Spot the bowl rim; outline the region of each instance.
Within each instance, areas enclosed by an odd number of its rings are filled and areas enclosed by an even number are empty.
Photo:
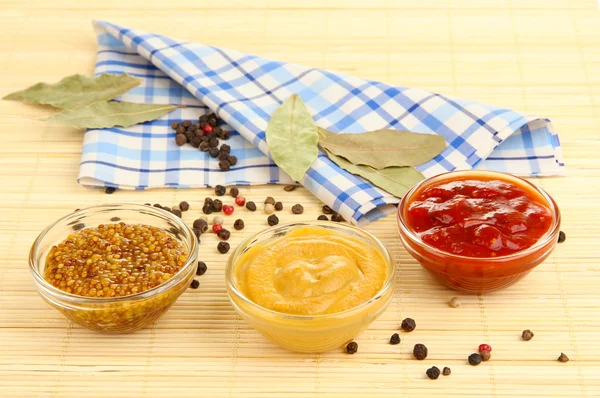
[[[397,221],[402,239],[407,238],[415,244],[427,249],[428,253],[447,257],[465,262],[475,262],[479,264],[494,264],[507,262],[527,256],[546,246],[558,232],[561,224],[561,214],[557,204],[551,196],[543,189],[537,185],[520,177],[507,173],[484,170],[459,170],[442,173],[425,179],[414,186],[405,194],[400,203],[397,210]],[[553,223],[539,240],[531,246],[523,250],[506,255],[494,257],[473,257],[460,255],[444,251],[430,245],[422,240],[408,227],[404,214],[404,210],[413,195],[423,187],[435,182],[440,182],[446,180],[451,180],[454,175],[473,176],[475,180],[479,176],[491,176],[503,181],[514,183],[520,185],[537,193],[547,202],[548,207],[552,214],[553,218]]]
[[[183,220],[171,213],[153,206],[143,205],[132,203],[109,203],[80,209],[60,218],[49,225],[39,234],[30,248],[29,257],[29,268],[36,284],[54,297],[65,299],[74,304],[92,303],[101,304],[111,304],[143,300],[165,292],[174,287],[196,262],[198,254],[198,241],[192,229]],[[35,255],[41,241],[58,223],[70,221],[91,212],[98,212],[116,209],[121,210],[131,210],[150,214],[154,216],[166,216],[180,227],[185,233],[185,239],[191,243],[187,261],[178,272],[166,281],[151,289],[130,295],[119,297],[88,297],[66,292],[51,285],[39,272]]]
[[[378,238],[372,234],[362,229],[352,225],[338,223],[330,221],[316,221],[309,220],[305,221],[297,221],[283,224],[267,228],[252,235],[244,239],[231,254],[228,259],[225,270],[226,287],[230,300],[233,301],[231,297],[232,293],[246,304],[254,308],[260,313],[270,316],[277,316],[289,320],[305,321],[334,319],[347,316],[348,314],[361,311],[382,298],[394,285],[396,279],[397,267],[390,252],[384,243]],[[334,230],[344,230],[354,232],[362,239],[368,238],[373,242],[368,242],[381,253],[388,267],[388,276],[382,288],[372,297],[366,301],[356,306],[343,311],[329,314],[308,315],[290,314],[269,309],[258,304],[246,297],[237,287],[234,274],[235,268],[234,260],[238,258],[244,249],[251,243],[260,243],[252,241],[268,235],[276,234],[279,231],[284,229],[306,227],[304,226],[322,227]],[[237,311],[238,305],[232,302]]]

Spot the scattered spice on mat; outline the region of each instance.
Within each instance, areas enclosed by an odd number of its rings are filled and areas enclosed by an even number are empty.
[[[222,224],[213,224],[212,227],[212,232],[215,234],[217,234],[221,232],[223,228]]]
[[[331,221],[337,222],[341,222],[343,221],[343,217],[339,214],[337,213],[335,213],[331,215]]]
[[[220,212],[222,211],[222,207],[223,205],[222,201],[218,199],[214,199],[212,204],[213,206],[213,210],[216,212]]]
[[[200,283],[199,281],[194,279],[191,283],[190,286],[193,289],[197,289],[199,287]]]
[[[523,340],[528,341],[529,341],[534,337],[534,333],[528,329],[527,329],[523,331],[521,336]]]
[[[319,216],[318,216],[317,220],[325,221],[329,221],[328,217],[325,215],[321,215]]]
[[[245,226],[244,221],[241,219],[237,219],[234,223],[234,229],[239,230],[243,230]]]
[[[222,207],[223,213],[229,216],[229,215],[233,214],[234,210],[234,207],[231,205],[223,205]]]
[[[205,203],[202,209],[203,213],[208,215],[212,213],[214,209],[212,205],[212,202],[211,204]]]
[[[226,188],[224,186],[220,185],[216,185],[215,188],[215,194],[218,196],[223,196],[226,192]]]
[[[279,201],[275,203],[274,207],[276,211],[279,211],[283,210],[283,206],[282,202]]]
[[[457,297],[452,297],[449,302],[449,304],[452,308],[456,308],[460,307],[461,303],[460,299]]]
[[[392,345],[396,345],[400,343],[400,338],[398,333],[394,333],[390,338],[390,344]]]
[[[239,196],[235,198],[235,203],[239,206],[244,206],[245,204],[246,199],[243,197]]]
[[[351,342],[347,344],[346,349],[347,353],[350,354],[354,354],[357,352],[358,348],[358,344],[355,342]]]
[[[235,187],[232,187],[230,190],[230,195],[234,198],[236,198],[239,194],[239,189]]]
[[[267,203],[269,204],[265,204],[264,209],[265,214],[271,214],[273,213],[275,209],[273,204]]]
[[[213,224],[223,224],[224,220],[222,216],[215,216],[213,219]]]
[[[482,361],[489,361],[489,360],[491,357],[491,352],[489,351],[480,351],[480,353],[479,353],[481,357]]]
[[[275,205],[275,199],[272,197],[267,197],[264,202],[265,206],[267,204]]]
[[[193,229],[198,230],[201,234],[206,232],[208,229],[208,224],[206,221],[206,220],[200,218],[200,219],[195,220],[193,223]]]
[[[438,378],[440,375],[440,369],[434,366],[428,369],[427,368],[426,374],[429,378],[430,379],[434,380]]]
[[[416,327],[416,322],[411,318],[406,318],[402,321],[401,325],[401,329],[406,332],[412,332]]]
[[[448,367],[444,367],[442,373],[445,376],[449,376],[451,373],[451,369]]]
[[[482,360],[482,359],[481,355],[477,353],[473,353],[468,357],[468,361],[472,366],[476,366],[480,364]]]
[[[267,221],[269,226],[273,226],[278,224],[279,223],[279,219],[278,218],[275,214],[271,214],[268,218]]]
[[[223,229],[220,230],[217,235],[218,235],[219,238],[225,241],[229,239],[231,234],[229,230],[223,228]]]
[[[253,212],[256,211],[257,208],[256,205],[253,201],[250,201],[246,203],[246,207],[248,210]]]
[[[304,211],[304,209],[302,205],[300,204],[294,204],[296,205],[292,206],[292,213],[295,214],[302,214]]]
[[[230,249],[230,246],[228,242],[222,241],[220,242],[219,242],[217,246],[217,250],[222,254],[223,254],[227,253]]]
[[[294,191],[296,189],[296,185],[287,185],[285,186],[284,187],[284,191],[289,192]]]
[[[207,270],[207,266],[205,262],[201,261],[198,261],[198,266],[196,271],[196,275],[201,276],[205,274]]]
[[[105,193],[107,194],[111,194],[115,192],[116,190],[116,188],[112,187],[106,187],[105,189]]]
[[[568,362],[569,360],[568,356],[566,354],[562,353],[561,354],[558,358],[558,361],[564,363]]]
[[[180,201],[179,207],[182,212],[188,211],[190,207],[189,203],[186,201],[182,201],[181,203]]]
[[[413,353],[414,357],[418,360],[423,360],[427,357],[428,353],[428,351],[427,347],[423,344],[418,343],[420,344],[415,344],[414,348],[413,349]]]
[[[559,231],[558,242],[558,243],[562,243],[566,240],[566,236],[565,232],[561,231]]]

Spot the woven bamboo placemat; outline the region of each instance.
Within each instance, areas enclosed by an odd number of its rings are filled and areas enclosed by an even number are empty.
[[[535,180],[557,199],[563,214],[563,228],[568,237],[546,262],[513,288],[481,296],[463,296],[460,309],[449,308],[446,300],[455,295],[428,276],[400,245],[393,216],[366,228],[385,241],[399,266],[398,284],[391,307],[358,338],[359,353],[350,357],[340,350],[320,355],[291,354],[269,343],[235,314],[227,299],[223,279],[225,257],[215,252],[215,240],[205,239],[200,251],[209,268],[198,290],[186,292],[164,317],[151,327],[131,335],[107,336],[71,324],[38,297],[27,269],[27,252],[36,235],[49,223],[76,208],[100,203],[125,202],[175,204],[185,199],[193,205],[185,220],[192,221],[209,190],[161,190],[108,194],[76,184],[82,137],[80,130],[45,125],[31,119],[45,115],[45,109],[0,101],[0,397],[283,397],[411,396],[477,397],[600,397],[600,307],[598,248],[600,181],[600,29],[600,16],[595,0],[403,1],[233,1],[146,1],[0,0],[0,96],[39,81],[54,81],[73,73],[91,73],[94,62],[96,41],[89,22],[95,17],[146,30],[403,85],[414,86],[550,117],[561,135],[569,176]],[[247,199],[260,201],[269,194],[287,205],[280,215],[282,222],[298,219],[288,211],[295,202],[305,204],[307,219],[317,218],[320,203],[302,188],[288,194],[279,186],[242,188]],[[232,235],[232,244],[267,226],[264,213],[242,214],[248,228]],[[493,345],[493,360],[474,368],[465,360],[483,341]],[[403,336],[401,345],[389,346],[388,339],[407,315],[416,319],[419,328]],[[452,375],[431,382],[424,372],[431,365],[452,367]],[[412,345],[425,342],[431,354],[424,363],[411,359]],[[520,340],[522,329],[533,329],[536,337],[528,343]],[[562,351],[572,359],[566,365],[555,361]]]

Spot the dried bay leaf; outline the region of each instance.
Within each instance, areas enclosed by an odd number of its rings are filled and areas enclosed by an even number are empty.
[[[401,197],[418,182],[424,179],[424,176],[418,171],[412,167],[389,167],[378,170],[366,165],[356,165],[345,159],[326,150],[328,157],[339,166],[349,172],[365,178],[378,187],[397,197]]]
[[[144,104],[124,102],[97,102],[80,108],[66,110],[53,117],[43,120],[47,122],[57,123],[76,127],[91,128],[105,128],[117,126],[128,127],[140,123],[156,119],[168,113],[177,108],[178,106],[158,104]]]
[[[422,134],[405,131],[389,130],[378,130],[376,131],[353,134],[342,133],[338,134],[322,134],[319,144],[333,154],[341,156],[356,165],[364,165],[379,169],[398,166],[415,166],[429,161],[441,152],[446,146],[444,137],[433,134]]]
[[[103,74],[99,76],[93,77],[76,74],[76,75],[69,76],[54,84],[38,83],[24,90],[12,93],[4,97],[5,100],[19,100],[34,104],[50,105],[59,108],[68,109],[88,105],[96,102],[107,101],[132,89],[140,84],[141,80],[127,74]]]
[[[270,153],[275,163],[295,180],[300,181],[310,166],[317,157],[318,153],[318,142],[319,138],[316,125],[299,95],[295,94],[284,101],[273,113],[269,121],[265,134]]]

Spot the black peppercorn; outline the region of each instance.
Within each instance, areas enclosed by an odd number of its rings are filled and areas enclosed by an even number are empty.
[[[202,141],[201,138],[197,137],[193,137],[190,141],[190,145],[194,147],[195,148],[199,148],[200,145]]]
[[[229,158],[229,154],[225,152],[220,151],[218,155],[218,159],[221,161],[227,161],[228,163]]]
[[[196,130],[200,129],[200,123],[193,123],[191,127],[192,127]]]
[[[203,233],[199,230],[194,228],[193,231],[196,236],[198,240],[199,243],[200,241],[200,237],[202,234]]]
[[[292,206],[292,213],[295,214],[302,214],[304,210],[303,206],[300,204],[294,204],[296,205]]]
[[[207,270],[207,266],[204,261],[199,261],[198,264],[196,272],[196,275],[201,276],[205,274]]]
[[[107,194],[111,194],[115,192],[116,190],[116,188],[114,187],[106,187],[105,189],[105,193]]]
[[[350,354],[354,354],[357,352],[358,348],[358,344],[355,342],[351,342],[347,344],[346,349],[347,353]]]
[[[220,137],[223,140],[228,140],[230,138],[230,134],[229,131],[224,130],[220,133]]]
[[[213,199],[210,197],[206,197],[204,201],[205,204],[211,204],[213,203]]]
[[[225,241],[229,239],[231,234],[228,230],[223,228],[217,234],[220,239],[225,240]]]
[[[156,208],[162,209],[162,205],[161,205],[157,203],[156,203],[152,206]]]
[[[532,332],[528,329],[527,329],[522,332],[522,339],[526,341],[527,341],[531,340],[534,336],[534,333]]]
[[[209,215],[207,214],[211,214],[213,211],[214,210],[212,204],[205,204],[202,209],[203,213]]]
[[[190,127],[191,123],[191,121],[187,120],[186,120],[182,122],[181,125],[186,128]]]
[[[442,373],[445,376],[447,376],[451,374],[451,369],[448,367],[444,367]]]
[[[215,194],[218,196],[223,196],[226,192],[226,188],[224,186],[220,185],[216,185],[215,188]]]
[[[218,146],[218,142],[219,143],[217,138],[210,138],[208,143],[211,149],[212,148],[216,148]]]
[[[329,221],[328,217],[325,215],[321,215],[319,216],[318,216],[317,220],[325,221]]]
[[[180,146],[181,146],[187,143],[188,142],[187,137],[183,134],[177,134],[175,140],[177,145]]]
[[[228,160],[231,165],[236,165],[238,161],[237,157],[235,156],[229,156]]]
[[[219,169],[223,171],[227,171],[230,170],[230,163],[226,160],[221,160],[219,163]]]
[[[390,344],[392,345],[396,345],[400,343],[400,338],[398,333],[395,333],[391,336],[390,340]]]
[[[561,231],[559,231],[559,234],[557,243],[562,243],[566,240],[566,236],[565,232]]]
[[[245,225],[243,220],[241,219],[237,219],[234,223],[234,229],[239,230],[240,230],[244,229]]]
[[[72,228],[74,231],[78,231],[84,228],[85,226],[85,224],[83,223],[78,223],[74,225],[73,224]]]
[[[283,187],[284,191],[289,192],[294,191],[296,189],[296,185],[287,185]]]
[[[283,205],[282,202],[276,202],[274,206],[275,210],[280,211],[283,209]]]
[[[206,122],[208,117],[205,113],[203,116],[202,114],[199,118],[199,122]]]
[[[476,366],[480,364],[482,360],[482,357],[477,353],[473,353],[468,357],[468,361],[472,366]]]
[[[117,222],[121,220],[121,218],[119,217],[113,217],[109,220],[112,222]]]
[[[331,215],[331,221],[337,222],[341,222],[343,221],[343,217],[339,214],[337,213],[335,213]]]
[[[185,135],[188,143],[192,143],[190,142],[195,138],[194,134],[186,132],[186,133],[182,134]]]
[[[207,152],[209,151],[210,147],[209,143],[205,141],[202,141],[199,146],[200,151]]]
[[[256,204],[252,201],[250,201],[246,203],[246,207],[248,210],[253,212],[256,211]]]
[[[559,362],[565,363],[569,361],[569,360],[568,356],[563,353],[562,352],[558,359]]]
[[[213,202],[213,210],[216,212],[220,212],[222,209],[223,204],[221,200],[217,199],[216,198]]]
[[[231,150],[231,147],[229,145],[225,144],[224,144],[220,147],[220,151],[225,153],[229,154]]]
[[[239,189],[235,187],[232,187],[230,190],[230,195],[235,198],[239,195]]]
[[[274,214],[273,214],[269,216],[267,220],[269,226],[273,226],[278,224],[279,222],[279,221],[278,217]]]
[[[199,287],[200,283],[199,281],[195,280],[194,279],[191,283],[190,287],[193,289],[197,289]]]
[[[213,132],[218,135],[218,134],[222,132],[222,128],[218,126],[217,126],[213,128]]]
[[[213,126],[213,127],[217,125],[217,120],[214,116],[213,118],[209,118],[208,121],[209,125]]]
[[[428,350],[426,346],[422,344],[415,344],[414,348],[413,349],[413,353],[414,357],[418,360],[423,360],[427,358],[428,352]]]
[[[179,123],[177,121],[173,121],[175,122],[172,122],[171,127],[173,130],[177,130],[179,126]]]
[[[173,212],[172,213],[177,216],[177,217],[182,218],[182,214],[181,210],[175,209],[171,211]]]
[[[412,319],[410,318],[406,318],[402,321],[401,325],[401,329],[405,331],[406,332],[412,332],[416,327],[416,322]]]
[[[325,205],[323,205],[322,210],[324,214],[333,214],[334,212],[329,206]]]
[[[217,148],[211,148],[209,151],[209,156],[213,158],[217,158],[219,154],[219,152]]]
[[[176,129],[176,133],[179,134],[184,134],[186,132],[186,128],[182,126],[180,126]]]
[[[189,210],[189,203],[186,201],[181,201],[179,205],[180,210],[185,212],[185,211]]]
[[[267,197],[264,202],[264,204],[270,204],[275,205],[275,199],[272,197]]]
[[[198,219],[193,222],[193,228],[198,230],[201,234],[206,232],[208,229],[208,222],[202,219]]]
[[[223,254],[227,253],[229,251],[230,247],[229,243],[222,241],[218,243],[217,248],[220,253]]]
[[[428,369],[427,368],[426,374],[429,378],[433,380],[437,379],[440,375],[440,369],[434,366]]]

